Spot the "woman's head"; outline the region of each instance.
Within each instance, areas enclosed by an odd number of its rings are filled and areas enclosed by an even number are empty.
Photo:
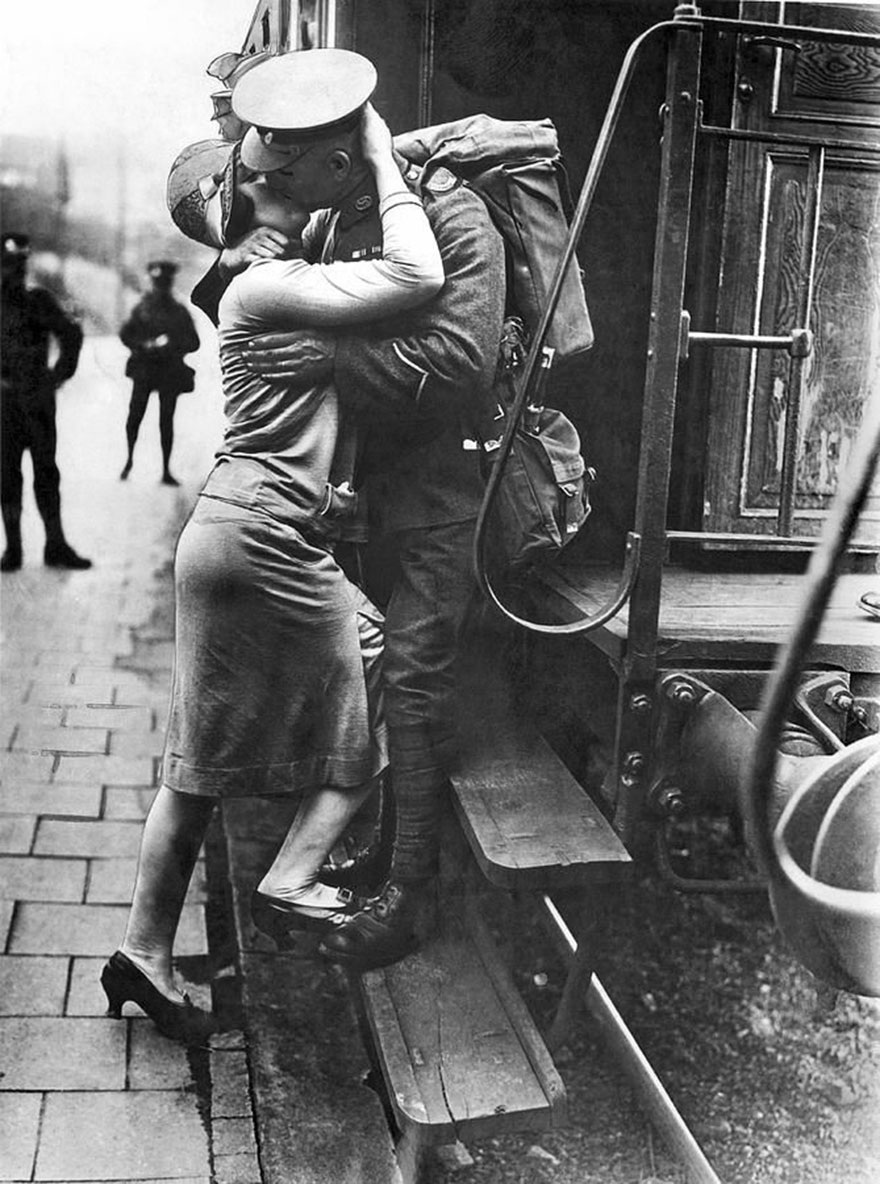
[[[299,239],[309,215],[284,195],[269,188],[264,179],[244,166],[240,158],[240,145],[221,140],[206,140],[190,145],[182,151],[172,165],[167,184],[167,204],[173,221],[184,234],[198,242],[220,249],[232,245],[252,229],[264,225],[280,231],[290,239]]]

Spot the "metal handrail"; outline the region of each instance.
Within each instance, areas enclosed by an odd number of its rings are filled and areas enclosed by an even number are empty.
[[[658,33],[676,28],[679,22],[672,20],[652,26],[631,44],[620,69],[579,197],[565,246],[555,273],[546,305],[526,358],[515,398],[507,414],[505,429],[483,498],[477,521],[473,547],[473,566],[480,589],[508,619],[532,631],[544,633],[586,633],[597,629],[618,613],[629,598],[637,575],[641,539],[636,532],[628,532],[623,574],[616,592],[601,610],[579,621],[561,625],[541,624],[519,616],[503,603],[491,583],[486,567],[485,544],[488,522],[519,422],[535,386],[545,340],[559,301],[567,272],[573,260],[640,53],[646,44]]]
[[[583,184],[568,235],[550,289],[549,296],[522,370],[517,394],[509,410],[504,433],[478,515],[473,546],[473,565],[479,588],[509,620],[529,630],[544,633],[590,633],[615,616],[627,602],[636,583],[643,535],[639,529],[627,533],[624,569],[615,593],[598,612],[575,622],[559,625],[542,624],[520,616],[504,604],[491,582],[486,567],[485,543],[489,520],[521,417],[530,400],[538,375],[544,342],[560,299],[567,271],[573,261],[640,54],[658,34],[693,25],[711,31],[766,35],[778,38],[791,35],[805,41],[857,45],[880,49],[880,35],[725,18],[705,17],[688,4],[681,4],[673,20],[656,23],[632,42],[622,63]],[[789,534],[791,512],[781,514],[778,531],[782,536]],[[804,137],[779,134],[780,141],[800,144]],[[701,120],[697,130],[720,134],[726,129],[705,128]],[[792,482],[792,465],[788,464],[787,485]],[[795,372],[802,369],[802,363],[793,358]],[[823,142],[809,141],[810,148],[820,147]],[[699,538],[702,532],[688,532],[688,537]],[[811,304],[811,291],[805,303]],[[695,342],[701,337],[692,333]]]

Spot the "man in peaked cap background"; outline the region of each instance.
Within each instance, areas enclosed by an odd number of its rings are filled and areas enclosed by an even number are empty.
[[[21,520],[23,483],[22,462],[25,450],[31,453],[35,501],[45,527],[44,563],[49,566],[78,570],[91,567],[91,561],[78,555],[65,539],[61,523],[60,476],[55,458],[56,448],[55,391],[75,373],[83,338],[81,327],[63,311],[49,291],[26,284],[30,244],[27,235],[9,232],[0,239],[2,262],[2,308],[0,312],[0,360],[2,364],[0,404],[2,408],[2,469],[2,514],[6,536],[6,548],[0,563],[3,572],[18,570],[22,564]],[[60,351],[53,367],[48,366],[49,345],[54,337]]]
[[[266,371],[289,381],[310,364],[331,365],[341,402],[356,415],[363,430],[361,469],[366,480],[373,528],[394,571],[387,604],[384,672],[396,833],[388,878],[360,912],[324,936],[321,950],[327,957],[358,970],[388,964],[417,948],[434,926],[440,822],[448,799],[447,769],[454,750],[455,663],[458,634],[474,590],[469,556],[482,490],[477,452],[463,449],[463,421],[491,389],[502,326],[505,280],[503,244],[480,199],[443,172],[422,195],[443,260],[446,282],[440,294],[419,310],[369,326],[369,331],[320,337],[312,333],[272,339],[263,358]],[[374,189],[358,149],[357,120],[377,81],[374,66],[361,56],[340,50],[309,50],[277,56],[251,68],[232,90],[233,109],[251,127],[242,141],[242,163],[264,174],[269,185],[311,210],[330,209],[318,255],[325,260],[363,258],[382,252]],[[239,266],[245,261],[232,250],[220,265]]]
[[[121,341],[132,351],[125,372],[133,381],[126,426],[127,460],[119,477],[126,481],[132,469],[135,445],[151,393],[156,390],[159,400],[159,424],[163,469],[162,484],[178,485],[169,468],[174,438],[174,415],[179,394],[193,389],[193,373],[183,360],[185,355],[198,349],[200,341],[190,314],[171,294],[177,267],[175,263],[161,260],[148,263],[147,269],[152,288],[134,306],[120,332]]]

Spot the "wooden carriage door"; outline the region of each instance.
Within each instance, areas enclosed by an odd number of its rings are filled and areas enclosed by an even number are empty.
[[[800,50],[750,42],[740,36],[735,81],[734,126],[755,131],[821,135],[850,144],[827,150],[819,223],[812,322],[815,339],[799,421],[793,534],[816,535],[845,466],[870,393],[880,399],[880,156],[859,146],[880,141],[880,52],[800,41]],[[795,327],[798,273],[804,217],[807,149],[736,140],[730,145],[717,322],[718,331],[786,335]],[[787,352],[722,349],[713,356],[709,447],[704,529],[748,533],[774,533],[779,494],[789,359]],[[875,33],[880,32],[880,6],[749,2],[741,4],[743,18]],[[880,548],[880,485],[878,481],[855,541]]]

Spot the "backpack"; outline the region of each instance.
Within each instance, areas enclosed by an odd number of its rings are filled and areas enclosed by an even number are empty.
[[[549,556],[559,553],[577,534],[591,512],[589,487],[596,474],[584,464],[577,429],[563,413],[544,406],[536,385],[529,405],[520,415],[516,379],[545,308],[558,263],[567,242],[571,209],[567,178],[560,158],[556,131],[550,120],[506,122],[480,115],[395,137],[394,147],[419,170],[406,175],[425,188],[448,187],[442,169],[460,179],[482,199],[506,246],[507,316],[501,342],[492,402],[472,424],[491,495],[491,533],[484,530],[487,497],[478,528],[478,558],[483,559],[483,535],[490,534],[486,548],[492,566],[507,572],[518,572]],[[593,334],[579,267],[571,261],[546,337],[539,378],[545,381],[551,363],[577,356],[593,345]],[[497,456],[501,458],[501,479],[491,480]]]
[[[500,121],[482,114],[394,137],[394,148],[418,169],[406,175],[429,189],[443,168],[472,189],[482,200],[505,245],[507,284],[507,314],[521,319],[528,345],[542,317],[559,259],[567,242],[572,206],[567,176],[560,155],[556,130],[551,121]],[[544,343],[554,350],[557,363],[582,353],[593,345],[593,333],[579,266],[572,260]]]

